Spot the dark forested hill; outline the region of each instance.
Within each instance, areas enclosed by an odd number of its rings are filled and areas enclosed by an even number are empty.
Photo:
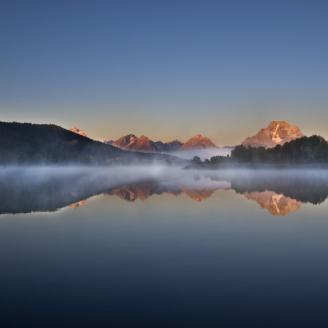
[[[232,151],[230,156],[216,156],[201,162],[200,157],[195,157],[187,168],[205,168],[212,169],[226,167],[234,167],[242,165],[250,167],[263,165],[286,166],[304,165],[319,166],[328,166],[328,142],[322,137],[314,135],[310,137],[302,137],[284,144],[285,145],[278,145],[274,148],[254,147],[244,145],[236,146]]]
[[[245,146],[238,146],[232,151],[231,160],[240,163],[259,163],[282,164],[317,164],[328,163],[328,144],[326,140],[319,136],[312,136],[310,137],[303,137],[284,144],[283,146],[279,145],[270,149],[266,149],[262,147],[256,148]]]
[[[91,164],[102,164],[129,163],[135,161],[171,160],[171,158],[163,156],[139,153],[138,154],[121,150],[115,147],[93,140],[70,131],[55,125],[22,123],[15,123],[0,122],[0,165],[13,164],[64,164],[72,163]]]

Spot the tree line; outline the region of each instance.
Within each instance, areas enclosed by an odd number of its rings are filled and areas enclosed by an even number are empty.
[[[314,135],[310,137],[303,137],[284,144],[285,145],[277,145],[276,147],[267,149],[263,147],[258,147],[258,148],[242,145],[236,146],[232,151],[230,156],[216,156],[201,162],[200,157],[195,157],[192,162],[194,166],[213,166],[235,164],[283,164],[287,165],[308,164],[328,164],[328,142],[321,136]]]

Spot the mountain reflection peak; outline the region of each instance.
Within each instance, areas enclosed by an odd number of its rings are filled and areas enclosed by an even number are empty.
[[[265,209],[274,216],[285,216],[293,212],[298,210],[301,206],[301,202],[298,201],[289,197],[284,196],[283,194],[278,194],[274,192],[270,191],[266,191],[262,192],[255,192],[245,193],[244,196],[249,200],[253,200],[257,202],[261,207]]]

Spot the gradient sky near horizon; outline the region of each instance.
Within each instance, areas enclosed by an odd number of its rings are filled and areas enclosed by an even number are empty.
[[[170,140],[176,138],[184,140],[197,133],[205,134],[218,144],[236,144],[274,119],[283,120],[299,125],[305,134],[321,134],[328,139],[328,2],[316,0],[238,1],[196,1],[192,0],[134,1],[22,1],[9,0],[0,2],[0,120],[54,123],[67,128],[77,126],[87,132],[89,136],[99,139],[117,138],[126,133],[144,134],[154,139]]]

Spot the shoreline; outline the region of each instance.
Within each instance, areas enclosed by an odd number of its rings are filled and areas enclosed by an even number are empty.
[[[320,170],[328,170],[328,163],[308,164],[257,164],[259,163],[253,164],[217,164],[219,165],[202,163],[197,165],[192,164],[183,168],[183,169],[188,170],[217,170],[221,171],[226,170],[264,170],[268,169],[273,170],[291,169],[296,170],[315,170],[313,169]]]

